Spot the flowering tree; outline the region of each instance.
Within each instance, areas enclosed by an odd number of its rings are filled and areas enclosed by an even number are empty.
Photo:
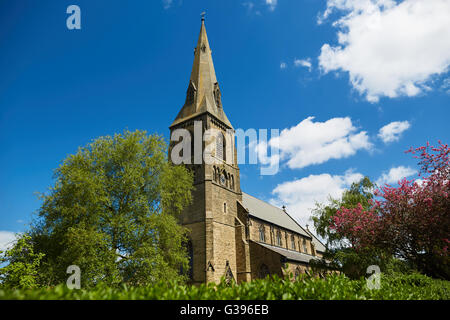
[[[321,270],[328,268],[338,269],[344,273],[348,278],[357,279],[366,275],[366,270],[369,265],[378,265],[384,270],[403,269],[407,266],[403,264],[392,265],[396,262],[387,252],[378,248],[370,247],[358,248],[357,250],[352,244],[356,239],[350,240],[341,234],[330,228],[330,226],[338,210],[355,209],[360,212],[371,209],[372,200],[374,197],[373,193],[375,186],[367,176],[359,181],[352,183],[349,189],[345,190],[340,198],[334,198],[330,197],[326,203],[317,203],[314,209],[312,218],[316,232],[321,237],[326,241],[326,251],[320,261],[315,260],[310,262],[312,269]],[[363,228],[368,228],[365,226],[356,226],[356,229]]]
[[[450,229],[450,174],[449,155],[450,151],[449,146],[440,142],[438,148],[428,145],[415,149],[411,148],[407,152],[412,154],[419,159],[421,180],[400,180],[398,188],[387,185],[381,186],[375,193],[376,197],[371,203],[370,208],[366,210],[360,205],[355,208],[341,208],[333,218],[330,228],[348,239],[355,248],[363,248],[372,247],[385,249],[394,255],[412,263],[421,271],[432,276],[450,278],[450,267],[448,250]]]

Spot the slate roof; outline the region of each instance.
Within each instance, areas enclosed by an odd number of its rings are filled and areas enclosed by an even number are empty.
[[[278,253],[286,258],[286,259],[305,263],[309,263],[310,260],[315,259],[319,259],[318,257],[295,251],[286,249],[284,248],[271,245],[264,243],[252,241],[255,243],[275,252]]]
[[[312,238],[316,250],[323,252],[325,251],[325,246],[310,232],[301,227],[299,223],[294,220],[288,213],[283,210],[268,203],[243,192],[242,193],[242,198],[243,206],[248,210],[250,215],[257,218],[273,224],[295,232],[304,236]]]

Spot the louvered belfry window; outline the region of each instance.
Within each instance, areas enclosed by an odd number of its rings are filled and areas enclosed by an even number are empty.
[[[216,143],[216,157],[220,159],[221,160],[225,161],[225,139],[222,132],[220,132],[217,134]]]
[[[220,160],[224,160],[224,138],[222,133],[220,131],[216,139],[216,157],[220,159]]]

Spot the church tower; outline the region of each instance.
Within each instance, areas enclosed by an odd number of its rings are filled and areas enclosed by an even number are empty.
[[[202,17],[200,33],[195,51],[195,55],[191,74],[187,90],[185,103],[170,127],[171,135],[171,142],[169,150],[169,157],[176,144],[182,142],[178,133],[184,129],[190,133],[190,161],[184,162],[187,167],[193,171],[194,175],[193,203],[185,209],[181,216],[181,223],[190,230],[190,236],[189,248],[191,259],[191,277],[193,283],[218,282],[223,276],[228,280],[234,279],[239,282],[242,277],[242,259],[238,258],[245,232],[244,226],[238,218],[238,203],[243,201],[240,186],[240,178],[234,139],[234,130],[224,111],[222,104],[220,87],[217,81],[210,48],[205,27],[205,21]],[[210,158],[206,161],[203,154],[209,150]]]

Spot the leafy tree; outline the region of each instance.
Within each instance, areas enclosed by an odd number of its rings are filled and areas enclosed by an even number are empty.
[[[325,239],[327,249],[322,260],[317,260],[312,263],[312,269],[325,270],[331,267],[341,269],[348,276],[355,279],[365,275],[368,265],[377,265],[385,271],[388,265],[392,265],[391,260],[391,255],[383,249],[372,247],[356,248],[353,244],[352,239],[347,237],[349,235],[336,231],[332,226],[337,214],[341,210],[355,210],[359,208],[366,209],[370,209],[374,194],[375,185],[367,176],[359,181],[352,184],[349,189],[344,191],[341,199],[334,199],[330,197],[327,204],[316,203],[312,219],[318,235]]]
[[[327,204],[316,203],[316,206],[313,210],[313,214],[312,218],[317,234],[327,240],[327,247],[340,247],[347,246],[345,240],[347,239],[330,227],[337,212],[341,207],[350,208],[355,208],[360,204],[365,208],[370,208],[370,202],[373,198],[373,191],[375,186],[368,177],[365,177],[358,182],[353,183],[349,189],[344,191],[341,199],[336,199],[329,197]]]
[[[371,207],[342,208],[333,216],[332,229],[350,240],[353,246],[360,248],[376,247],[384,249],[410,263],[422,272],[435,277],[450,278],[450,259],[448,251],[450,228],[450,170],[449,159],[450,149],[439,141],[439,147],[434,147],[429,145],[406,151],[415,154],[416,158],[420,159],[422,182],[402,180],[397,188],[386,185],[382,186],[375,194],[380,197],[371,203]]]
[[[34,288],[38,286],[39,267],[44,254],[42,253],[36,253],[35,254],[30,235],[24,234],[18,238],[16,244],[10,249],[3,253],[0,250],[0,264],[4,263],[8,263],[6,266],[0,269],[0,282],[2,286],[9,288]]]
[[[191,202],[191,190],[193,186],[192,174],[183,166],[174,166],[167,159],[167,147],[162,138],[156,135],[149,135],[144,131],[127,132],[98,138],[85,147],[81,147],[76,154],[68,156],[55,171],[56,182],[47,194],[40,194],[43,202],[30,232],[34,249],[45,254],[40,265],[41,281],[43,285],[54,285],[65,282],[68,276],[66,272],[68,265],[80,266],[82,286],[87,287],[95,285],[101,282],[110,285],[125,283],[133,285],[143,285],[162,280],[186,278],[179,273],[180,268],[188,269],[188,258],[183,246],[186,236],[186,230],[178,222],[178,216],[184,207]]]

